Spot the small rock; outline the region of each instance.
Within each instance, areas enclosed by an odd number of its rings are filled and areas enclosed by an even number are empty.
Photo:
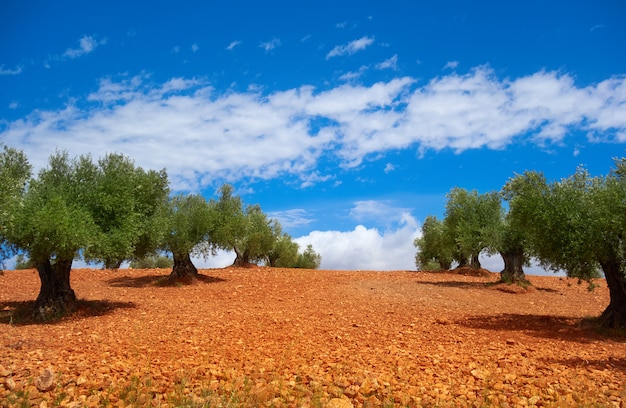
[[[12,372],[13,371],[9,368],[5,368],[5,367],[0,365],[0,377],[7,377],[11,376]]]
[[[9,391],[13,391],[16,387],[16,385],[15,381],[11,378],[6,378],[4,382],[5,388],[9,390]]]
[[[49,391],[53,389],[55,385],[55,376],[53,370],[50,368],[46,368],[41,374],[35,381],[35,385],[40,392],[44,392]]]
[[[480,369],[475,369],[470,371],[471,375],[475,378],[480,380],[484,380],[487,376],[487,373],[484,371]]]
[[[354,407],[352,403],[349,400],[340,398],[333,398],[326,404],[326,408],[352,408]]]

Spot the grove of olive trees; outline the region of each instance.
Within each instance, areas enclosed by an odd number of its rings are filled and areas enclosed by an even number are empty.
[[[444,221],[429,216],[422,226],[422,236],[413,242],[418,249],[415,261],[419,269],[434,263],[447,270],[454,262],[461,266],[469,264],[477,268],[475,260],[482,251],[501,254],[505,266],[501,274],[502,282],[526,282],[523,267],[534,257],[546,268],[556,271],[565,271],[568,276],[589,280],[604,275],[610,292],[610,303],[600,318],[601,325],[611,328],[626,326],[626,157],[615,161],[615,166],[608,175],[592,177],[582,166],[568,178],[550,182],[539,172],[529,171],[511,178],[499,193],[480,194],[456,188],[449,194]],[[502,210],[501,199],[508,201],[508,211]]]
[[[222,185],[220,199],[207,201],[200,195],[171,195],[166,171],[145,170],[136,166],[130,158],[119,154],[109,154],[95,162],[88,156],[70,158],[66,152],[57,152],[50,156],[48,165],[34,177],[25,153],[3,145],[0,154],[0,261],[18,253],[22,263],[31,265],[37,270],[40,281],[40,291],[34,305],[34,317],[44,320],[71,312],[76,308],[77,298],[69,282],[73,261],[77,259],[100,264],[107,268],[119,268],[123,261],[143,259],[164,252],[171,253],[174,260],[170,279],[194,278],[198,272],[191,259],[192,254],[208,256],[218,249],[232,250],[236,253],[235,265],[263,262],[288,267],[318,268],[320,258],[310,247],[298,255],[298,244],[281,231],[279,221],[268,219],[258,204],[244,206],[240,197],[233,195],[233,186]]]

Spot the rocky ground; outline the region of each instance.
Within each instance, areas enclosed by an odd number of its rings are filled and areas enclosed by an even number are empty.
[[[201,270],[202,279],[189,286],[162,287],[157,283],[169,272],[164,270],[72,270],[72,285],[81,301],[79,313],[52,324],[34,324],[18,314],[36,298],[39,283],[35,271],[7,271],[0,279],[0,406],[277,406],[317,407],[404,406],[475,407],[498,406],[625,406],[626,397],[626,338],[594,329],[586,318],[598,316],[608,303],[608,290],[603,280],[596,281],[597,287],[592,293],[575,280],[555,277],[529,277],[534,286],[526,292],[495,284],[497,274],[479,277],[452,273],[325,271],[261,268],[239,269]]]

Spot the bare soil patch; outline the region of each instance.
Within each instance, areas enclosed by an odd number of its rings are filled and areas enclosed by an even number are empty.
[[[623,406],[626,399],[626,343],[624,337],[597,332],[586,320],[599,315],[609,302],[607,284],[601,279],[592,293],[574,280],[555,277],[528,277],[535,289],[512,294],[495,284],[500,275],[470,276],[456,273],[323,271],[264,268],[200,270],[203,278],[187,286],[161,286],[157,283],[169,273],[165,270],[72,270],[72,285],[81,301],[78,314],[52,324],[30,324],[14,314],[36,299],[39,283],[35,271],[7,271],[0,279],[0,406],[313,406],[459,406]]]

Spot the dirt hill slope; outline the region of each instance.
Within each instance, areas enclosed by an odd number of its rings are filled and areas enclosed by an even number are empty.
[[[30,324],[10,316],[36,298],[39,284],[35,271],[7,271],[0,279],[0,406],[292,406],[570,406],[624,406],[626,399],[626,339],[604,336],[586,325],[584,318],[598,316],[608,303],[608,289],[602,279],[593,293],[575,280],[552,277],[529,277],[535,289],[515,294],[493,284],[499,275],[481,277],[447,273],[319,271],[263,268],[202,270],[202,280],[190,286],[164,287],[156,285],[168,270],[131,270],[109,271],[81,269],[72,271],[72,284],[82,304],[78,314],[53,324]]]

